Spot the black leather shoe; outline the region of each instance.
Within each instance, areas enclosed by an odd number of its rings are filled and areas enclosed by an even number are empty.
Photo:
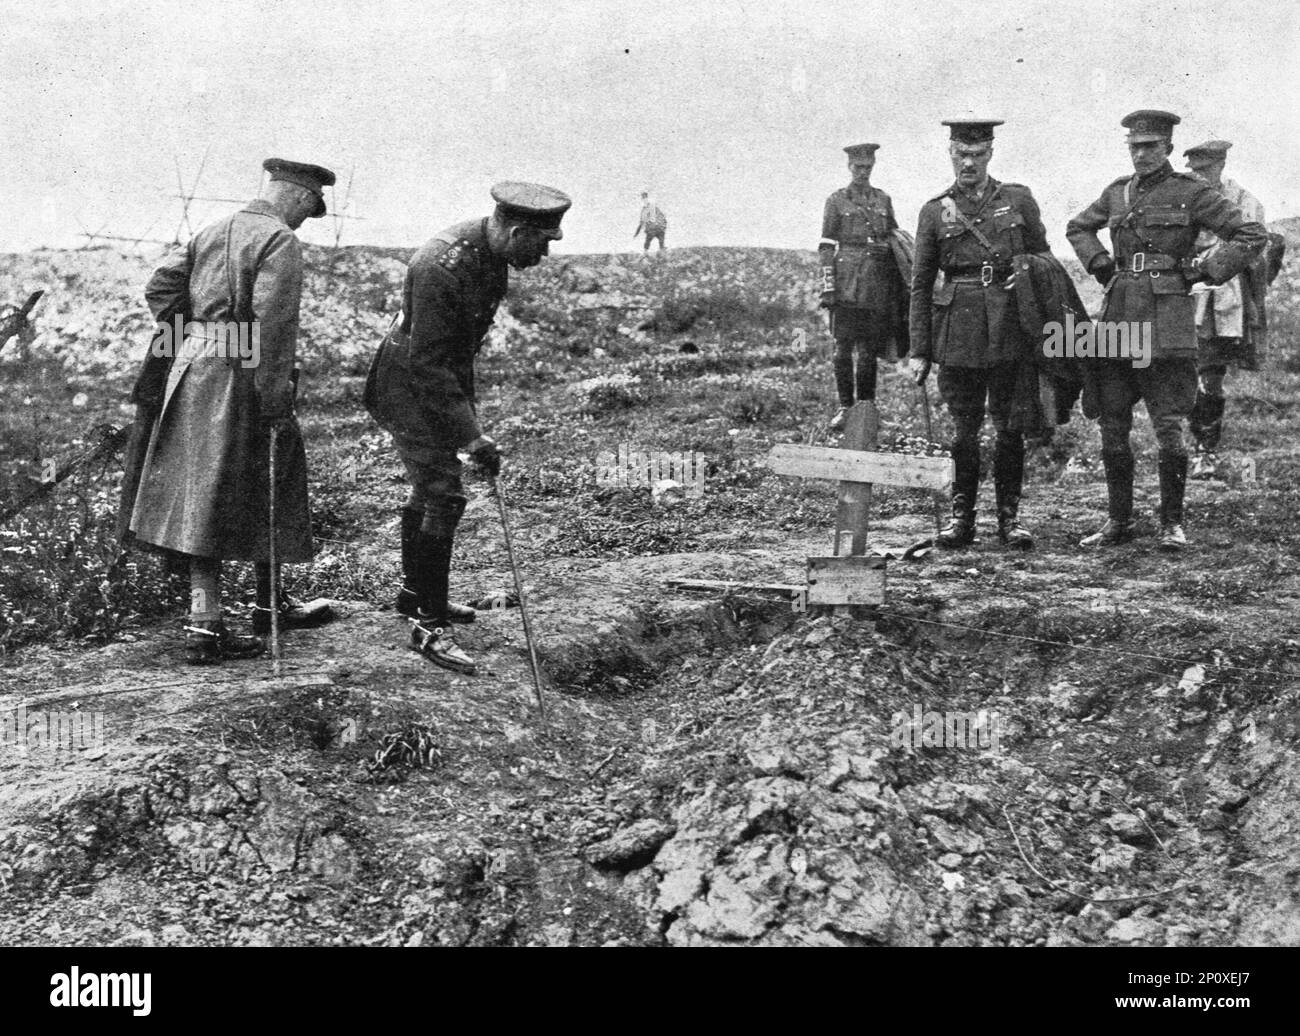
[[[303,604],[286,597],[281,602],[279,621],[280,630],[315,628],[327,623],[335,617],[332,607],[328,600],[319,598]],[[254,633],[264,635],[271,633],[271,613],[269,608],[254,606],[252,625]]]
[[[253,658],[262,654],[266,645],[260,637],[235,635],[221,622],[202,622],[193,623],[184,627],[186,634],[186,659],[191,664],[218,664],[224,660]]]
[[[477,668],[473,660],[455,643],[453,632],[449,626],[436,626],[425,624],[418,620],[412,620],[410,647],[434,663],[449,670],[467,675],[476,675]]]
[[[418,597],[413,591],[403,588],[399,593],[395,603],[395,608],[398,613],[409,618],[419,618]],[[467,624],[475,621],[477,614],[475,608],[448,602],[447,607],[449,620],[453,623]]]

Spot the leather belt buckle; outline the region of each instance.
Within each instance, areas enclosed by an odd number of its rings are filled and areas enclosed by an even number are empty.
[[[993,283],[994,275],[994,268],[992,264],[988,263],[984,263],[980,269],[979,279],[982,286],[987,287]]]
[[[1146,265],[1146,256],[1144,252],[1133,253],[1130,262],[1130,272],[1137,274],[1144,272]]]

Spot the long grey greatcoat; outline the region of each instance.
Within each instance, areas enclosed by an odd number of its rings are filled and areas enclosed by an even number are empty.
[[[141,542],[201,557],[268,562],[268,435],[262,426],[265,417],[291,417],[280,434],[277,461],[278,559],[286,562],[309,561],[313,554],[304,447],[296,419],[292,419],[293,375],[303,273],[301,246],[294,234],[265,201],[252,201],[244,210],[201,230],[184,251],[157,269],[146,289],[146,298],[156,319],[176,310],[186,311],[183,295],[188,291],[188,313],[191,321],[258,321],[260,363],[247,367],[233,349],[216,350],[200,335],[188,333],[171,367],[144,461],[129,528]]]

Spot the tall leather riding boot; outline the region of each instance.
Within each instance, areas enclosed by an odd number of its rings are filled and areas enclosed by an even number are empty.
[[[857,344],[855,384],[856,401],[874,401],[876,396],[877,374],[877,361],[874,350],[875,343],[869,340]]]
[[[1195,455],[1191,467],[1190,477],[1194,479],[1212,479],[1218,474],[1218,460],[1215,453],[1221,437],[1225,404],[1225,398],[1207,395],[1198,388],[1197,398],[1189,420],[1189,427],[1196,441]]]
[[[837,342],[833,366],[838,403],[841,408],[853,407],[855,400],[855,379],[853,345],[849,342]]]
[[[403,584],[396,601],[396,611],[413,618],[417,615],[421,602],[428,597],[428,566],[424,555],[417,547],[417,539],[423,517],[422,511],[406,507],[401,509],[401,556]]]
[[[957,445],[952,448],[951,453],[956,468],[952,494],[952,518],[948,525],[936,535],[935,541],[938,546],[952,548],[969,545],[975,538],[975,504],[978,491],[980,455],[979,447],[978,443],[971,445]]]
[[[1126,542],[1133,538],[1135,524],[1132,517],[1134,460],[1131,450],[1103,451],[1102,456],[1108,491],[1108,519],[1099,531],[1084,538],[1080,543],[1081,547],[1111,546]]]
[[[1024,444],[1022,436],[999,434],[996,441],[994,464],[995,495],[997,508],[999,538],[1003,544],[1025,550],[1032,549],[1034,537],[1018,521],[1018,511],[1023,481],[1024,453]]]
[[[470,622],[477,616],[475,610],[448,602],[450,564],[453,546],[452,533],[463,509],[463,502],[459,508],[449,508],[442,522],[431,533],[425,526],[429,524],[427,516],[422,516],[409,540],[410,561],[415,579],[418,583],[418,606],[413,618],[409,646],[439,666],[460,673],[472,675],[477,672],[474,660],[457,645],[450,622]]]
[[[450,539],[420,531],[425,517],[422,511],[404,507],[401,511],[401,549],[403,584],[396,601],[396,609],[400,614],[413,618],[435,616],[445,621],[467,623],[475,620],[475,609],[447,601],[452,543]]]
[[[451,540],[421,532],[417,539],[416,548],[424,555],[428,570],[428,580],[425,594],[420,603],[420,615],[437,625],[443,625],[451,619],[448,613],[449,577],[452,544]]]
[[[1200,449],[1211,453],[1217,449],[1221,436],[1225,402],[1225,398],[1208,395],[1198,388],[1195,404],[1189,418],[1189,427]]]
[[[1160,449],[1158,457],[1158,469],[1160,488],[1160,515],[1161,531],[1158,545],[1161,550],[1176,551],[1183,549],[1187,544],[1183,527],[1183,508],[1188,466],[1188,454]]]

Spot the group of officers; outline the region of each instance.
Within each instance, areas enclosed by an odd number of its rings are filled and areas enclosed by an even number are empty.
[[[197,664],[257,656],[276,618],[281,629],[314,627],[332,619],[327,602],[298,603],[281,591],[273,563],[310,561],[313,551],[304,444],[294,412],[296,347],[303,276],[302,248],[294,232],[306,219],[326,214],[323,188],[334,183],[336,174],[321,166],[268,158],[266,189],[244,209],[199,231],[185,248],[153,273],[145,297],[160,326],[183,316],[187,336],[173,356],[152,347],[132,394],[138,412],[128,452],[119,527],[123,539],[156,549],[188,565],[192,606],[185,626],[187,658]],[[475,402],[474,360],[507,289],[509,269],[535,266],[562,235],[560,223],[572,200],[544,185],[506,181],[491,188],[495,206],[490,215],[456,224],[436,235],[412,256],[405,277],[400,308],[372,360],[365,387],[365,406],[390,433],[412,489],[399,517],[403,582],[394,604],[411,622],[410,646],[437,665],[471,675],[477,665],[455,641],[452,624],[474,621],[475,609],[448,601],[448,583],[454,533],[466,506],[460,453],[490,479],[499,473],[500,452],[478,423]],[[229,559],[254,562],[258,584],[252,636],[238,634],[223,622],[220,566]],[[251,368],[209,339],[234,322],[258,321],[261,361]],[[269,521],[274,470],[275,523]]]
[[[830,196],[825,206],[820,253],[823,299],[836,343],[834,370],[840,408],[830,423],[838,431],[855,401],[874,399],[877,358],[908,352],[911,376],[923,387],[932,365],[937,365],[939,389],[954,421],[952,519],[937,537],[940,546],[959,547],[973,542],[980,471],[980,433],[986,409],[996,432],[992,469],[999,537],[1006,545],[1030,549],[1034,538],[1019,520],[1026,430],[1015,414],[1020,395],[1036,393],[1047,321],[1087,316],[1061,265],[1052,259],[1037,203],[1027,186],[996,181],[988,172],[997,120],[948,120],[954,183],[921,208],[910,266],[900,251],[900,233],[888,194],[870,184],[878,144],[846,147],[851,183]],[[1260,203],[1222,175],[1230,142],[1211,140],[1184,151],[1191,172],[1174,171],[1170,162],[1177,114],[1143,109],[1123,118],[1133,171],[1110,182],[1098,199],[1068,222],[1066,236],[1084,267],[1106,290],[1100,321],[1151,327],[1151,357],[1147,367],[1119,357],[1081,361],[1086,413],[1100,420],[1109,516],[1101,529],[1080,541],[1083,547],[1113,546],[1132,539],[1134,459],[1130,439],[1133,406],[1144,399],[1157,437],[1160,494],[1159,547],[1173,552],[1186,548],[1183,502],[1190,464],[1181,426],[1188,418],[1197,443],[1192,474],[1212,476],[1224,412],[1223,377],[1229,362],[1252,369],[1263,323],[1264,251],[1269,242]],[[1109,228],[1113,252],[1107,250],[1097,234]]]
[[[281,629],[319,625],[333,617],[324,601],[301,605],[282,592],[272,563],[309,561],[313,553],[304,446],[294,412],[296,344],[303,277],[302,249],[294,232],[306,219],[326,214],[323,191],[335,174],[320,166],[269,158],[263,196],[202,231],[154,273],[145,292],[159,325],[186,319],[186,337],[173,356],[151,351],[132,394],[138,410],[122,493],[121,535],[188,563],[192,608],[185,627],[189,660],[202,664],[260,655],[275,612]],[[876,361],[894,340],[910,345],[910,371],[923,387],[932,363],[955,424],[952,520],[938,541],[953,548],[973,541],[980,469],[979,436],[986,408],[997,431],[993,468],[1000,538],[1011,546],[1033,546],[1017,515],[1023,478],[1024,432],[1010,417],[1025,366],[1042,346],[1022,317],[1026,285],[1051,285],[1054,270],[1037,204],[1028,188],[989,177],[995,121],[948,121],[955,183],[922,207],[913,250],[903,249],[889,196],[870,184],[877,144],[847,147],[852,183],[829,198],[822,229],[823,294],[837,344],[835,375],[841,408],[874,396]],[[1180,438],[1183,417],[1201,415],[1194,428],[1215,428],[1222,417],[1222,377],[1205,376],[1197,393],[1197,306],[1217,363],[1231,359],[1217,301],[1193,298],[1193,283],[1226,284],[1250,264],[1267,243],[1261,215],[1226,196],[1219,181],[1227,142],[1210,142],[1186,153],[1203,177],[1174,171],[1169,163],[1176,115],[1143,110],[1124,118],[1135,173],[1118,179],[1069,224],[1067,235],[1087,270],[1107,287],[1104,320],[1151,321],[1155,328],[1154,359],[1142,370],[1122,361],[1103,363],[1096,376],[1110,519],[1085,545],[1116,544],[1133,537],[1131,407],[1145,398],[1160,444],[1161,546],[1184,547],[1182,503],[1189,458]],[[506,291],[509,270],[535,266],[558,239],[571,199],[553,187],[506,181],[493,187],[494,211],[443,230],[415,253],[406,271],[401,307],[372,360],[365,386],[365,407],[391,435],[412,490],[399,515],[402,577],[395,608],[411,621],[411,647],[443,668],[472,675],[476,664],[456,643],[453,624],[474,621],[475,611],[448,600],[449,569],[455,532],[465,508],[461,454],[489,479],[498,475],[501,455],[476,416],[474,360]],[[252,636],[238,635],[222,621],[221,564],[228,559],[256,564],[257,599]],[[208,339],[216,328],[243,321],[259,322],[261,362],[250,368]],[[1053,297],[1082,309],[1072,288],[1058,279]],[[1111,229],[1114,255],[1096,237],[1103,226]]]

